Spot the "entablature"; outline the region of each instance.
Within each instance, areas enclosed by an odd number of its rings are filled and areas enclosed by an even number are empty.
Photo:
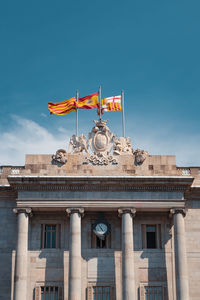
[[[184,192],[190,189],[192,183],[194,178],[190,176],[186,177],[187,176],[14,176],[10,175],[12,176],[8,176],[8,180],[11,186],[15,188],[18,191],[79,191],[83,192],[92,191],[152,191],[177,191]]]

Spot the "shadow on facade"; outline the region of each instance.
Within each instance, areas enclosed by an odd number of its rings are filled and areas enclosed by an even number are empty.
[[[45,268],[44,285],[47,286],[63,287],[64,277],[64,249],[45,249],[40,251],[39,258],[46,261]]]
[[[146,261],[145,266],[140,268],[139,273],[139,278],[141,283],[150,287],[162,287],[165,300],[169,300],[168,289],[170,289],[168,276],[166,258],[167,253],[166,252],[166,245],[170,238],[171,240],[171,237],[168,233],[161,241],[160,249],[143,249],[143,250],[140,257],[142,260]],[[138,299],[140,299],[140,292],[144,293],[144,288],[143,291],[140,291],[140,286],[138,289]],[[172,275],[170,279],[171,283],[170,284],[172,283]],[[162,298],[155,298],[158,299],[164,299]],[[149,299],[148,297],[147,295],[147,299]]]
[[[35,284],[33,288],[33,300],[40,300],[36,297],[37,291],[37,287],[47,286],[58,287],[62,287],[62,292],[63,294],[64,271],[64,250],[62,242],[60,248],[51,248],[53,249],[42,248],[41,241],[41,225],[38,221],[38,217],[34,221],[34,215],[31,221],[30,228],[31,228],[29,236],[28,250],[30,251],[29,260],[29,266],[30,264],[29,272],[31,272],[30,276],[31,280]]]
[[[113,293],[116,284],[115,281],[116,274],[115,273],[115,253],[113,249],[109,249],[109,251],[106,251],[106,249],[93,249],[93,251],[92,252],[90,248],[88,255],[82,255],[83,259],[87,262],[88,266],[87,274],[88,280],[88,287],[92,286],[103,287],[110,287]],[[86,288],[86,299],[88,299],[89,288]]]
[[[113,291],[116,284],[116,270],[115,248],[114,235],[115,225],[114,223],[116,218],[118,221],[118,218],[112,214],[108,213],[103,214],[99,212],[95,214],[88,214],[83,220],[83,227],[87,227],[87,231],[83,232],[82,238],[83,242],[83,246],[82,257],[85,261],[87,265],[86,275],[88,288],[86,288],[85,295],[87,299],[93,299],[92,294],[90,298],[88,297],[88,293],[90,293],[93,287],[97,286],[98,287],[110,287]],[[94,241],[92,231],[92,224],[99,220],[103,222],[105,221],[111,225],[111,234],[110,241],[105,248],[96,248],[93,243]]]

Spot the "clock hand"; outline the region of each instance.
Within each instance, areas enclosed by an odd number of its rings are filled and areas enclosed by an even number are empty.
[[[104,231],[101,225],[99,225],[100,229],[103,231]]]

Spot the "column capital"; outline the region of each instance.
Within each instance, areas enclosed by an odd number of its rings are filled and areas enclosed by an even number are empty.
[[[187,214],[187,209],[183,208],[172,208],[171,207],[169,216],[171,217],[176,214],[180,214],[181,213],[185,218],[186,212]]]
[[[129,213],[134,217],[135,217],[136,211],[136,209],[132,207],[133,208],[119,208],[118,211],[118,215],[120,218],[123,214],[127,213]]]
[[[68,217],[70,217],[71,214],[76,213],[80,214],[83,218],[84,214],[84,208],[67,208],[66,211]]]
[[[31,218],[33,214],[32,211],[32,209],[30,208],[14,208],[13,211],[17,216],[19,213],[24,213],[30,216]]]

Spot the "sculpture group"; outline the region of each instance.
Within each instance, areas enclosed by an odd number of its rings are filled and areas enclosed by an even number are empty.
[[[94,121],[95,125],[91,131],[88,135],[88,139],[82,133],[79,137],[73,134],[70,140],[68,150],[60,149],[52,156],[52,160],[60,164],[66,164],[68,155],[77,154],[85,154],[83,164],[102,165],[107,165],[111,164],[116,165],[118,164],[117,156],[128,154],[134,156],[135,164],[140,165],[144,162],[148,154],[146,151],[138,149],[133,150],[130,138],[126,137],[118,137],[111,132],[107,125],[106,126],[107,122],[100,119],[98,121]]]

